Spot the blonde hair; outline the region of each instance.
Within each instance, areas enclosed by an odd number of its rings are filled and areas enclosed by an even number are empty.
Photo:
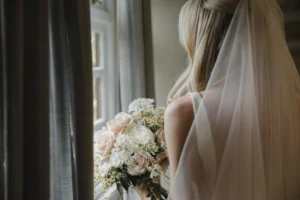
[[[182,8],[179,19],[179,29],[180,41],[188,55],[188,67],[179,78],[170,92],[168,98],[169,103],[181,96],[189,92],[199,92],[205,90],[206,86],[215,63],[224,37],[226,33],[239,0],[188,0]]]

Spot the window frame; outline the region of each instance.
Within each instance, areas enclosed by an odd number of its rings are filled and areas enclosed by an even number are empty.
[[[101,90],[102,94],[101,105],[102,112],[101,114],[102,118],[98,120],[94,121],[94,131],[100,130],[106,123],[110,119],[112,119],[119,109],[118,98],[118,84],[117,61],[116,38],[116,0],[103,0],[103,3],[99,4],[91,5],[91,30],[99,34],[99,38],[98,42],[100,42],[100,52],[98,51],[100,58],[100,67],[93,67],[93,80],[96,76],[101,78]]]

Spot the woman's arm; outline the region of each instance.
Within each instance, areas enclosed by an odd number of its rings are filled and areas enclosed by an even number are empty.
[[[170,163],[170,174],[171,184],[174,177],[180,158],[185,142],[192,124],[194,119],[193,105],[191,96],[184,96],[179,98],[170,104],[167,108],[165,114],[165,128],[166,140],[168,148],[168,152]]]

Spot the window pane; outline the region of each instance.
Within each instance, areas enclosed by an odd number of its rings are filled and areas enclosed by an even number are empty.
[[[93,67],[100,67],[100,46],[99,41],[100,43],[99,37],[100,39],[100,34],[96,32],[92,31],[91,34],[91,39],[92,51],[92,55]]]
[[[102,110],[101,106],[102,94],[102,88],[101,79],[99,76],[98,78],[94,78],[93,83],[93,101],[94,115],[94,119],[95,121],[98,120],[102,118]]]

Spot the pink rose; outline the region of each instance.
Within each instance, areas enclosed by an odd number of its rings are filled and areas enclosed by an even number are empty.
[[[145,173],[152,164],[152,159],[150,155],[146,154],[137,154],[134,161],[132,164],[128,165],[128,172],[133,176],[138,176]]]
[[[158,184],[159,184],[159,177],[157,176],[158,177],[153,177],[152,180],[153,183]]]
[[[117,134],[127,127],[127,126],[131,120],[131,115],[129,115],[126,113],[121,113],[117,114],[114,120],[110,120],[107,124],[108,129],[116,134]]]
[[[136,160],[135,160],[137,165],[142,168],[145,168],[151,165],[151,160],[150,156],[143,154],[145,155],[138,155],[136,156]]]
[[[100,155],[100,159],[103,160],[109,157],[110,154],[113,148],[114,148],[114,144],[116,140],[115,136],[113,132],[108,131],[103,134],[104,135],[99,136],[96,142],[96,148],[97,146],[96,153],[98,153]]]
[[[156,156],[157,162],[161,167],[164,174],[165,172],[166,174],[167,169],[169,165],[169,161],[168,156],[166,152],[162,152],[160,153]]]
[[[159,145],[160,144],[164,144],[165,145],[166,144],[165,133],[163,128],[160,128],[156,133]]]

